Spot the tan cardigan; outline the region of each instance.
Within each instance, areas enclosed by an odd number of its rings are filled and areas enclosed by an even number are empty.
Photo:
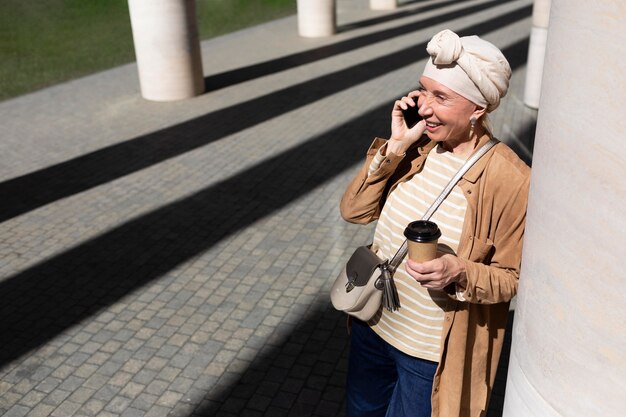
[[[458,253],[459,258],[465,260],[467,272],[467,287],[464,295],[465,301],[456,300],[453,288],[447,289],[451,296],[446,311],[442,339],[441,358],[435,375],[432,396],[432,417],[444,417],[485,416],[495,377],[503,342],[510,301],[517,291],[530,175],[530,169],[506,144],[498,143],[469,170],[458,183],[468,202]],[[378,149],[387,142],[377,137],[367,152],[366,161],[345,192],[340,205],[342,217],[349,222],[364,224],[377,220],[387,197],[400,182],[421,171],[429,151],[436,145],[425,137],[409,149],[404,157],[389,153],[378,169],[368,177],[367,170]],[[486,135],[480,139],[479,147],[490,139]]]

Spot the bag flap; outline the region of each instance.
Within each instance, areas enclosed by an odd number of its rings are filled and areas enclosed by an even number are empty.
[[[346,264],[346,274],[349,281],[354,283],[357,286],[365,286],[377,267],[384,262],[367,246],[362,246],[357,248]]]

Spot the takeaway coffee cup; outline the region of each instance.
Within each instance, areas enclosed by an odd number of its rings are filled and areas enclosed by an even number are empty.
[[[438,239],[441,235],[441,232],[436,223],[424,220],[410,222],[403,233],[407,239],[408,249],[408,258],[417,262],[423,262],[434,259],[436,256]]]

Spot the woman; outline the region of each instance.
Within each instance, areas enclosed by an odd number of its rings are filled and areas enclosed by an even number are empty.
[[[392,312],[382,309],[368,324],[354,319],[351,329],[351,346],[347,390],[347,413],[348,417],[381,416],[485,416],[502,346],[510,301],[517,291],[530,170],[504,143],[497,143],[468,171],[432,217],[442,231],[440,250],[436,259],[421,264],[406,259],[394,275],[402,308]],[[394,103],[392,112],[391,137],[387,140],[376,138],[368,151],[365,163],[346,191],[341,202],[341,214],[349,222],[366,223],[378,220],[373,245],[380,257],[390,259],[404,240],[403,230],[410,221],[419,219],[468,157],[492,137],[486,118],[507,92],[511,69],[504,56],[494,45],[475,36],[460,38],[448,29],[434,36],[427,47],[430,58],[420,79],[420,87]],[[423,120],[412,127],[407,126],[402,112],[416,105]]]

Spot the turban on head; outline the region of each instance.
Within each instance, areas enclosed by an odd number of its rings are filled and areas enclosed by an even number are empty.
[[[435,35],[427,45],[427,51],[431,57],[427,63],[423,75],[437,81],[490,112],[497,108],[501,98],[506,95],[511,75],[510,65],[500,50],[492,44],[476,36],[460,37],[452,31],[446,29]]]

